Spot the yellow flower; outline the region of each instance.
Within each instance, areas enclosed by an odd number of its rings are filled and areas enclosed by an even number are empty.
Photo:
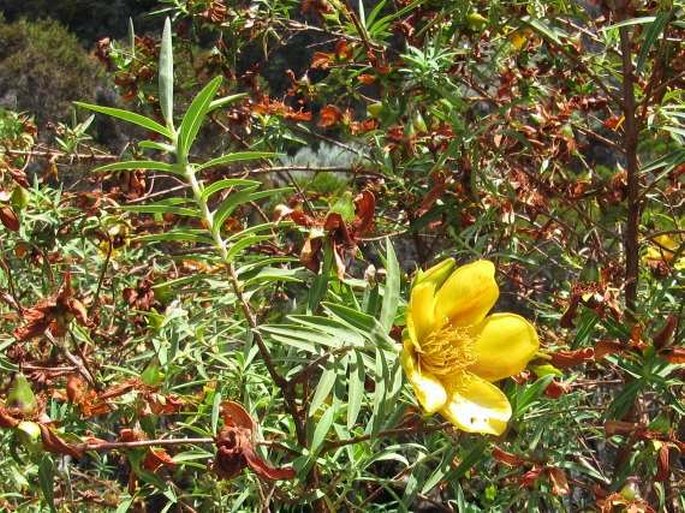
[[[499,298],[499,290],[495,280],[495,267],[491,262],[482,260],[457,268],[453,259],[447,259],[417,276],[413,285],[407,315],[407,328],[400,361],[422,407],[430,414],[438,412],[458,428],[468,432],[499,435],[504,432],[512,413],[511,406],[506,396],[492,383],[521,372],[539,349],[539,342],[534,326],[518,315],[507,313],[487,314]]]

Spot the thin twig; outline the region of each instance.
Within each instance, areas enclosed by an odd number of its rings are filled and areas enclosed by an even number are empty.
[[[44,335],[53,346],[64,355],[66,359],[70,361],[76,368],[78,372],[93,388],[97,388],[95,380],[92,374],[81,360],[70,352],[68,348],[64,344],[60,344],[50,332],[49,330],[45,330]]]
[[[203,437],[201,438],[164,439],[144,440],[121,442],[103,442],[79,445],[77,448],[84,451],[103,451],[121,449],[128,449],[144,447],[159,446],[166,446],[192,444],[211,444],[215,443],[215,439],[210,437]]]

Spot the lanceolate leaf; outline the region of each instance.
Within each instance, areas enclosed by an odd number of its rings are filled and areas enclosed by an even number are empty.
[[[197,95],[194,99],[186,112],[179,128],[178,145],[178,151],[180,155],[187,154],[196,137],[208,111],[210,104],[218,89],[222,81],[222,76],[217,76],[204,87]]]
[[[39,465],[38,473],[41,490],[51,512],[56,511],[54,500],[54,479],[55,467],[51,456],[47,454],[44,454]]]
[[[174,205],[167,202],[160,202],[144,205],[134,205],[121,207],[126,211],[137,213],[162,214],[172,214],[181,216],[196,217],[200,217],[200,213],[196,208],[185,207]]]
[[[360,353],[355,351],[352,357],[349,369],[348,396],[347,415],[347,428],[350,429],[354,426],[361,410],[362,402],[365,392],[364,386],[365,378],[365,367]]]
[[[312,417],[323,403],[330,393],[336,381],[336,375],[334,362],[328,362],[326,367],[323,371],[310,404],[309,413],[309,417]]]
[[[149,170],[154,170],[176,175],[182,175],[182,174],[175,165],[163,162],[148,160],[133,160],[129,161],[118,162],[105,165],[94,169],[93,172],[106,172],[124,170],[142,169]]]
[[[170,139],[172,135],[171,131],[159,123],[145,116],[132,112],[121,109],[79,102],[73,102],[78,106],[128,122],[158,133]]]
[[[204,188],[200,197],[204,200],[207,200],[214,194],[225,189],[233,187],[250,186],[257,187],[262,184],[258,181],[236,178],[230,179],[222,179],[215,182]]]
[[[173,98],[174,90],[172,36],[171,33],[171,23],[168,17],[165,20],[161,43],[159,66],[159,93],[161,110],[168,127],[173,131]]]
[[[237,152],[217,157],[197,166],[196,170],[199,171],[216,166],[229,164],[242,161],[272,158],[276,157],[280,154],[269,152],[245,151],[243,152]]]
[[[396,313],[399,300],[400,286],[400,267],[391,241],[387,238],[386,277],[382,306],[381,308],[380,323],[385,331],[390,333]]]

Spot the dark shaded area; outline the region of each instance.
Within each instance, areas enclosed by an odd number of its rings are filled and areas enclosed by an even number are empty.
[[[89,47],[98,39],[107,36],[118,38],[125,36],[128,30],[128,17],[133,18],[137,33],[160,26],[159,17],[144,16],[159,6],[157,0],[34,0],[0,0],[0,10],[4,12],[5,18],[10,22],[23,18],[31,20],[50,18],[58,21],[75,34],[84,46]]]

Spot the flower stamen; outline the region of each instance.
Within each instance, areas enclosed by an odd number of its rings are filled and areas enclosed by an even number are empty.
[[[467,368],[475,362],[474,346],[475,340],[472,327],[454,326],[448,323],[441,328],[432,332],[421,345],[421,351],[418,356],[420,366],[437,376],[444,376],[460,374]]]

